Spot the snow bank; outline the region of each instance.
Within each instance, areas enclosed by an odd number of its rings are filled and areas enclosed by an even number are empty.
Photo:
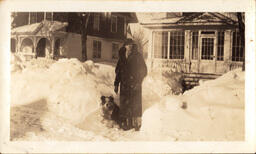
[[[29,61],[22,59],[15,55],[11,63],[21,67],[20,69],[12,72],[11,95],[12,93],[12,106],[27,104],[42,99],[46,99],[48,102],[48,106],[49,110],[75,124],[78,124],[83,121],[88,114],[98,109],[101,95],[113,95],[117,103],[119,103],[119,98],[113,91],[114,87],[113,86],[115,75],[114,66],[99,63],[95,64],[91,61],[87,61],[83,63],[76,59],[62,59],[55,61],[44,58],[33,59]],[[143,96],[145,104],[143,105],[145,109],[151,105],[152,100],[157,99],[172,92],[171,85],[167,81],[167,77],[160,76],[157,73],[148,75],[143,84]],[[163,89],[160,93],[159,89]],[[177,85],[173,85],[174,88]]]
[[[181,96],[167,96],[161,99],[160,103],[157,104],[145,111],[143,115],[142,126],[141,130],[149,136],[157,138],[157,137],[164,138],[175,138],[175,140],[215,140],[213,141],[222,140],[244,140],[244,73],[240,70],[235,70],[228,73],[215,80],[205,82],[201,85],[186,92]],[[180,107],[184,102],[187,103],[187,109],[183,109]]]
[[[76,59],[61,59],[56,62],[50,62],[50,60],[42,58],[43,59],[34,59],[28,62],[21,63],[24,67],[20,70],[12,73],[11,93],[12,95],[12,106],[26,104],[42,99],[46,99],[48,102],[48,106],[49,110],[62,117],[69,120],[72,123],[76,124],[80,122],[91,112],[97,109],[100,99],[99,99],[102,94],[109,95],[113,94],[113,76],[114,72],[113,68],[101,65],[96,65],[91,61],[89,61],[82,63]]]
[[[27,60],[18,55],[12,55],[11,66],[12,64],[11,81],[11,104],[13,112],[27,105],[35,104],[32,108],[28,107],[24,112],[34,112],[25,116],[41,115],[33,119],[40,119],[41,123],[40,127],[36,128],[37,132],[30,130],[30,124],[26,124],[27,134],[21,138],[28,140],[31,139],[47,140],[56,138],[60,140],[72,140],[72,135],[74,140],[106,140],[105,135],[107,139],[116,140],[127,140],[131,139],[140,140],[232,140],[242,140],[244,136],[244,72],[237,70],[231,71],[215,80],[210,81],[200,82],[200,86],[194,88],[186,92],[182,95],[174,96],[182,91],[181,81],[182,75],[178,73],[168,72],[163,73],[155,72],[150,72],[143,82],[143,110],[142,125],[140,133],[118,131],[105,128],[98,122],[97,116],[99,109],[100,95],[113,95],[118,104],[120,98],[113,91],[113,86],[115,75],[113,65],[95,63],[91,61],[81,62],[76,59],[61,59],[57,61],[42,58]],[[41,114],[41,110],[38,104],[41,100],[45,101],[46,105],[45,111]],[[22,116],[14,117],[13,121],[19,121]],[[180,108],[185,102],[187,105],[187,109]],[[41,126],[45,131],[41,133],[40,128]],[[80,128],[86,129],[83,132]],[[65,134],[70,134],[65,138]]]
[[[89,61],[84,63],[79,62],[77,59],[71,59],[69,60],[65,60],[59,61],[53,64],[49,69],[49,73],[52,77],[50,85],[52,85],[52,92],[49,96],[49,109],[53,112],[60,116],[70,120],[73,124],[78,124],[82,122],[88,114],[98,109],[101,95],[113,95],[113,86],[111,86],[113,82],[113,78],[110,77],[110,74],[114,74],[113,69],[104,67],[106,74],[100,73],[103,66],[98,65],[94,66],[93,62]]]
[[[181,94],[182,92],[182,82],[181,84],[182,79],[182,75],[181,73],[173,72],[165,72],[161,73],[156,71],[157,72],[150,72],[146,77],[143,82],[142,92],[143,102],[143,111],[145,110],[156,103],[158,103],[161,98],[168,95],[174,95]]]

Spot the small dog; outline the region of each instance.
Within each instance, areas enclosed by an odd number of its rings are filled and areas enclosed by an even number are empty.
[[[118,105],[114,102],[114,98],[112,96],[106,97],[108,96],[101,96],[101,116],[103,117],[102,122],[104,123],[105,121],[108,127],[113,127],[117,124],[119,127],[120,125],[120,119],[119,115],[120,109]]]

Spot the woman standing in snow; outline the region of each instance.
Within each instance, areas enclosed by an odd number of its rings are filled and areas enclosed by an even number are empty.
[[[119,86],[120,84],[120,106],[119,104],[120,110],[120,123],[122,128],[124,129],[128,129],[127,126],[128,126],[126,120],[126,112],[127,104],[129,103],[125,103],[129,101],[128,98],[127,93],[128,95],[128,86],[126,82],[125,81],[125,74],[126,56],[126,50],[125,46],[127,42],[127,40],[119,50],[119,57],[115,70],[116,75],[114,84],[115,88],[114,90],[117,95]]]
[[[130,39],[128,39],[125,44],[125,48],[126,50],[125,52],[121,52],[120,56],[126,55],[120,68],[120,64],[117,64],[116,70],[116,74],[117,78],[121,78],[120,79],[115,81],[120,81],[121,85],[120,86],[120,107],[121,117],[126,120],[125,121],[123,127],[125,129],[135,128],[135,130],[139,130],[139,129],[141,125],[142,107],[142,82],[144,78],[147,74],[147,68],[145,63],[143,57],[138,51],[137,45]],[[115,84],[115,91],[117,91],[118,85]],[[118,59],[121,61],[121,58]]]

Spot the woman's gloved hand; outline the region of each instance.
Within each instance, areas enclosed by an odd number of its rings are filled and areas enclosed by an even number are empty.
[[[117,95],[118,93],[118,86],[115,86],[114,91]]]

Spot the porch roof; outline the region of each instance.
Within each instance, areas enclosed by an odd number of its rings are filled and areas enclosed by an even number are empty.
[[[54,33],[61,30],[69,24],[67,22],[51,21],[45,20],[39,23],[36,23],[22,26],[18,27],[15,28],[11,30],[11,34],[14,35],[49,35],[50,33]]]
[[[216,25],[221,25],[234,26],[238,25],[237,17],[223,13],[213,13],[205,12],[203,13],[190,13],[186,15],[170,17],[160,18],[150,18],[141,22],[141,25],[148,28],[155,28],[159,27],[161,28],[175,26],[197,26]]]

